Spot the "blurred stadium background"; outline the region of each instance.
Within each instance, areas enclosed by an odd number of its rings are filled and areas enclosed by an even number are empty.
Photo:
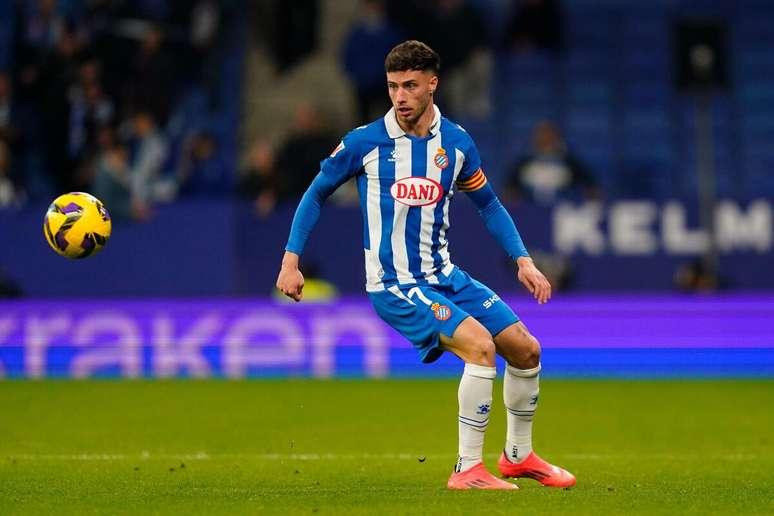
[[[465,514],[501,512],[754,514],[774,512],[772,423],[774,354],[774,3],[767,0],[456,0],[378,1],[336,0],[0,0],[0,379],[0,488],[0,513],[382,513]],[[544,346],[540,409],[535,442],[547,457],[577,473],[580,486],[571,492],[539,490],[523,481],[518,496],[459,496],[441,491],[454,459],[456,388],[462,364],[451,356],[430,367],[418,364],[410,345],[378,319],[364,295],[360,211],[350,184],[328,201],[302,262],[307,281],[305,302],[292,305],[275,294],[274,284],[295,205],[323,159],[348,130],[387,111],[382,64],[389,47],[406,38],[424,39],[441,54],[443,65],[438,102],[443,113],[469,130],[480,148],[486,170],[556,292],[550,304],[538,307],[515,280],[513,269],[464,195],[452,209],[452,259],[509,301]],[[104,251],[85,260],[67,261],[48,249],[41,227],[50,200],[67,191],[89,191],[105,202],[113,217],[113,235]],[[491,466],[501,449],[502,411],[493,411],[485,457]],[[223,381],[219,378],[271,378],[265,381]]]
[[[377,319],[364,296],[359,211],[349,184],[330,201],[303,259],[309,302],[288,307],[272,291],[294,206],[323,159],[347,130],[386,111],[381,62],[390,46],[409,36],[430,42],[445,60],[439,104],[445,114],[465,126],[479,144],[487,173],[509,207],[531,251],[558,290],[550,306],[535,308],[513,278],[513,271],[466,199],[456,203],[453,215],[453,260],[506,296],[544,343],[549,375],[615,376],[652,375],[769,376],[774,374],[774,223],[774,53],[774,6],[769,2],[524,0],[383,2],[353,1],[194,1],[0,0],[0,292],[5,298],[0,323],[0,375],[11,377],[66,376],[369,376],[457,374],[458,365],[451,359],[436,368],[419,368],[408,345]],[[101,197],[114,217],[114,234],[105,252],[81,263],[64,260],[47,250],[40,224],[47,204],[59,193],[84,190]]]

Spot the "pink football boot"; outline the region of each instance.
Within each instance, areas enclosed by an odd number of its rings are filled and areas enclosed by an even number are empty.
[[[503,452],[498,462],[498,468],[504,478],[531,478],[540,482],[543,486],[567,488],[576,485],[576,478],[569,472],[559,467],[550,464],[539,457],[532,451],[524,461],[517,463],[511,462]]]
[[[519,488],[516,485],[503,480],[499,479],[493,475],[484,467],[483,463],[480,463],[475,466],[463,472],[453,472],[447,483],[447,488],[452,489],[464,490],[471,489],[491,489],[514,490]]]

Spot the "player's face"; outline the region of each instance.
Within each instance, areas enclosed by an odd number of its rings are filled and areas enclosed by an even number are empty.
[[[387,72],[387,78],[388,92],[396,113],[398,121],[411,126],[416,123],[431,103],[433,93],[437,87],[438,77],[431,72],[412,70],[408,71]]]

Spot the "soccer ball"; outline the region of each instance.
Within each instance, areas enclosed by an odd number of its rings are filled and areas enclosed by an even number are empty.
[[[44,218],[43,230],[48,243],[54,251],[63,256],[73,259],[85,258],[95,253],[104,247],[111,233],[111,218],[103,203],[90,194],[81,192],[72,192],[58,197],[51,203]]]

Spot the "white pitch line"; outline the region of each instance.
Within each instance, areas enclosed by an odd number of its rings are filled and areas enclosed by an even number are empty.
[[[152,453],[144,451],[140,453],[129,454],[123,453],[94,453],[48,454],[23,453],[19,454],[5,454],[5,460],[44,461],[115,461],[138,460],[177,460],[200,461],[230,459],[234,460],[297,461],[375,460],[454,460],[454,454],[437,454],[425,455],[418,453],[385,453],[381,454],[361,453],[239,453],[212,453],[201,451],[186,453]],[[652,459],[657,460],[679,460],[712,459],[730,461],[743,461],[759,459],[759,454],[734,454],[710,456],[703,454],[673,454],[669,453],[649,454],[605,454],[571,453],[569,454],[555,454],[555,458],[565,460],[591,460],[595,461]],[[486,459],[496,459],[500,454],[485,454]],[[0,454],[0,464],[3,458]]]
[[[383,454],[347,454],[325,453],[321,454],[313,453],[292,453],[288,454],[270,453],[259,454],[243,453],[209,453],[201,451],[200,452],[172,454],[166,453],[154,453],[144,452],[137,454],[111,453],[42,454],[7,454],[7,459],[26,460],[98,461],[143,460],[157,459],[164,460],[170,459],[179,460],[207,460],[230,459],[275,460],[300,460],[305,461],[328,460],[415,460],[423,456],[419,454],[393,454],[389,453]],[[432,458],[440,458],[443,456],[439,455]]]

